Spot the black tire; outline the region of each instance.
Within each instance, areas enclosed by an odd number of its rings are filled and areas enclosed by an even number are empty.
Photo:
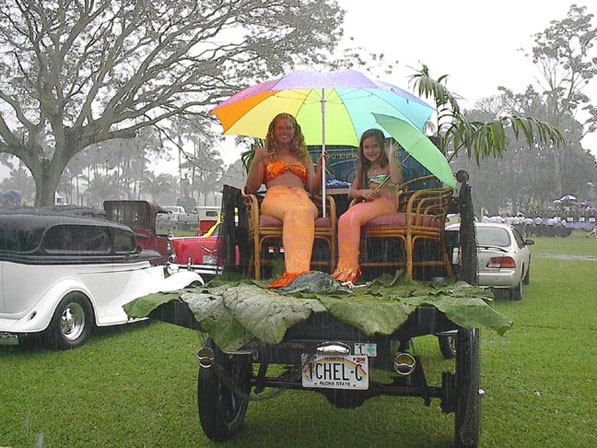
[[[442,354],[445,359],[451,359],[455,358],[456,354],[456,337],[452,335],[446,335],[444,336],[438,336],[438,341],[440,350]]]
[[[90,303],[87,297],[83,294],[79,292],[70,292],[59,303],[55,310],[51,321],[44,336],[44,341],[52,348],[62,350],[73,349],[84,344],[90,335],[92,330],[93,320],[93,311]]]
[[[522,300],[523,292],[523,280],[521,280],[517,286],[511,289],[510,290],[510,299],[513,300],[518,301]]]
[[[198,411],[201,424],[205,435],[214,442],[224,442],[234,437],[240,428],[244,419],[248,405],[248,395],[250,391],[250,375],[251,364],[245,357],[236,355],[225,359],[224,363],[220,365],[233,382],[234,386],[238,388],[242,395],[234,392],[228,388],[220,378],[215,369],[219,367],[215,365],[207,369],[199,367],[197,392],[198,400]],[[208,340],[207,346],[214,349],[215,345],[212,341]]]
[[[480,424],[480,368],[479,345],[479,333],[477,329],[459,329],[457,337],[456,372],[455,370],[456,384],[455,437],[455,448],[476,448],[479,442]]]
[[[510,291],[509,289],[499,288],[492,288],[492,291],[494,295],[494,297],[496,301],[501,300],[509,300],[510,298]]]

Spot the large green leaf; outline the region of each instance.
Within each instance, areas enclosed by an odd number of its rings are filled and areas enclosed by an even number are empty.
[[[449,320],[462,327],[471,329],[483,326],[495,330],[502,336],[512,325],[513,321],[494,309],[483,300],[478,297],[471,296],[438,295],[426,298],[408,298],[404,300],[420,306],[429,305],[436,307],[439,311],[443,312]]]
[[[283,296],[271,290],[263,289],[255,285],[242,284],[237,287],[227,289],[223,296],[225,306],[242,326],[262,341],[269,344],[276,344],[282,341],[287,329],[300,322],[305,320],[314,312],[322,312],[327,311],[319,300],[314,300]]]
[[[261,285],[249,280],[230,282],[214,282],[207,285],[184,290],[178,293],[154,294],[137,299],[124,307],[130,317],[144,317],[162,303],[178,300],[186,302],[204,331],[210,334],[218,346],[225,351],[237,350],[255,337],[270,345],[280,344],[289,328],[309,318],[313,312],[327,312],[343,322],[356,328],[370,336],[391,334],[400,328],[416,308],[423,306],[434,306],[454,323],[465,328],[488,327],[502,334],[511,327],[513,321],[492,309],[490,290],[475,288],[463,282],[439,284],[414,282],[402,272],[397,272],[395,276],[383,276],[367,285],[353,289],[353,293],[344,297],[297,293],[292,296],[283,295],[275,291],[264,289]]]
[[[124,310],[131,319],[147,317],[154,309],[163,304],[173,301],[183,301],[180,297],[180,292],[176,292],[172,293],[155,293],[147,295],[128,303],[123,306]]]
[[[374,296],[361,296],[356,299],[347,300],[328,297],[322,297],[319,299],[330,313],[343,322],[352,326],[358,329],[369,336],[378,335],[390,335],[402,326],[409,316],[417,307],[416,305],[394,301],[386,301]]]

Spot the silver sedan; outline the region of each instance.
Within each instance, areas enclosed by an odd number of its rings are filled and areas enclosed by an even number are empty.
[[[529,239],[525,240],[517,229],[508,224],[494,223],[480,223],[475,223],[477,244],[479,286],[487,286],[492,288],[496,299],[522,300],[522,284],[528,284],[530,280],[530,265],[531,255],[528,246],[534,244],[534,241]],[[458,232],[460,224],[454,224],[446,227],[446,232]],[[459,248],[455,247],[452,260],[457,261]]]

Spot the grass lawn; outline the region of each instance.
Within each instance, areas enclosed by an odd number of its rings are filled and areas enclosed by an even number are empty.
[[[158,322],[143,323],[99,330],[85,346],[69,352],[52,352],[32,344],[16,347],[0,347],[0,447],[191,447],[214,446],[203,434],[197,417],[195,352],[202,342],[197,332]],[[497,302],[496,307],[514,320],[514,328],[501,337],[489,330],[481,330],[481,387],[487,392],[482,402],[481,447],[597,447],[597,340],[597,239],[586,240],[581,232],[564,239],[538,238],[532,248],[531,285],[525,286],[522,302]],[[453,439],[453,416],[441,414],[439,399],[426,408],[420,398],[376,397],[355,410],[334,409],[321,394],[292,390],[273,400],[250,404],[244,424],[237,438],[221,446],[264,447],[296,446],[325,447],[365,446],[394,447],[451,447]],[[429,382],[438,383],[441,370],[452,366],[453,362],[442,360],[435,337],[427,336],[416,340],[416,349],[423,357]]]

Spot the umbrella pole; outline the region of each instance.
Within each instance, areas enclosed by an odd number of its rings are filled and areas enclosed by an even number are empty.
[[[324,156],[325,152],[325,139],[326,141],[325,130],[326,126],[325,125],[325,88],[322,88],[321,93],[322,101],[321,99],[322,123],[322,157],[321,161],[322,167],[321,166],[322,178],[322,207],[323,217],[326,218],[326,183],[325,164],[325,160]]]

